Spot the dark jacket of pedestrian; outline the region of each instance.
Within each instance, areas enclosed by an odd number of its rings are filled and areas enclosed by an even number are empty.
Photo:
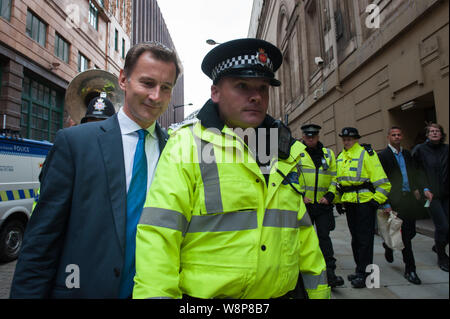
[[[441,143],[437,144],[434,144],[429,141],[418,145],[413,149],[413,158],[416,164],[424,173],[422,177],[424,180],[424,184],[426,184],[433,194],[433,199],[444,199],[449,197],[448,159],[449,145]]]

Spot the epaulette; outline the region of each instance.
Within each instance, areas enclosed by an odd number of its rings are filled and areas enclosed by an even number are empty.
[[[372,144],[361,144],[362,147],[364,147],[364,149],[368,152],[370,156],[373,156],[374,155],[374,151],[371,145]]]
[[[184,127],[186,127],[190,125],[194,124],[200,120],[197,118],[191,118],[193,119],[188,119],[178,123],[175,123],[169,126],[169,132],[172,133]]]

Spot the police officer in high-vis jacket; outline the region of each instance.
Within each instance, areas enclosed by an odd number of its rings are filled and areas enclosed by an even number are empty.
[[[370,269],[369,265],[373,264],[373,251],[376,211],[380,204],[384,204],[391,189],[391,185],[385,173],[377,155],[370,145],[357,143],[360,137],[357,129],[352,127],[347,127],[342,129],[341,137],[344,145],[344,149],[339,155],[337,159],[337,176],[339,200],[343,203],[343,208],[338,208],[338,211],[346,213],[348,225],[352,238],[351,244],[354,258],[356,265],[356,273],[348,276],[348,278],[354,288],[362,288],[366,287],[366,278],[370,273]]]
[[[293,296],[299,298],[330,298],[330,290],[326,280],[326,265],[318,243],[318,239],[305,208],[299,185],[299,168],[297,164],[305,146],[292,138],[287,127],[267,115],[270,86],[279,86],[280,82],[274,78],[274,72],[281,66],[282,58],[280,50],[268,42],[257,39],[240,39],[227,42],[216,47],[203,59],[202,71],[213,80],[210,99],[199,112],[197,121],[191,121],[174,129],[160,160],[137,230],[136,247],[136,272],[133,298],[277,298]],[[266,159],[260,151],[263,145],[275,146],[276,154]],[[255,139],[263,142],[254,144]]]
[[[335,223],[332,204],[335,197],[336,189],[336,161],[334,153],[331,149],[325,148],[319,140],[319,134],[321,127],[315,124],[306,124],[301,127],[302,133],[302,141],[306,148],[306,152],[302,153],[299,162],[305,179],[302,184],[302,189],[305,193],[304,202],[313,224],[315,223],[320,246],[326,262],[328,283],[332,287],[340,286],[344,284],[343,277],[335,275],[336,263],[330,233],[335,227]]]

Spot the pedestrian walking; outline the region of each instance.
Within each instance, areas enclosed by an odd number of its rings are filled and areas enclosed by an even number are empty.
[[[375,229],[375,223],[376,211],[380,204],[385,204],[391,186],[376,154],[370,145],[361,145],[357,142],[361,137],[357,129],[352,127],[347,127],[342,129],[341,137],[344,145],[344,149],[339,155],[337,159],[337,177],[339,197],[342,206],[337,206],[340,213],[346,212],[347,221],[352,238],[351,244],[356,267],[355,273],[348,276],[348,278],[354,288],[364,288],[366,278],[369,274],[366,267],[373,263],[373,249]]]
[[[432,123],[426,126],[426,133],[427,141],[416,146],[413,151],[413,157],[415,162],[423,173],[423,178],[432,195],[427,197],[430,203],[429,211],[435,227],[435,244],[434,249],[438,256],[438,266],[444,271],[448,272],[449,258],[446,252],[446,247],[449,242],[449,190],[448,161],[449,145],[445,143],[446,135],[442,126],[436,123]]]
[[[416,217],[420,211],[419,203],[420,193],[424,188],[419,179],[419,173],[416,169],[410,152],[402,147],[403,134],[401,128],[395,126],[388,130],[388,146],[378,154],[380,161],[387,176],[391,184],[391,190],[388,196],[388,200],[382,207],[384,213],[389,214],[392,210],[396,212],[402,221],[401,232],[404,249],[402,250],[403,260],[405,266],[404,277],[410,282],[414,284],[421,284],[421,280],[417,274],[414,256],[412,248],[412,240],[416,234]],[[385,257],[389,263],[393,263],[393,250],[384,243]]]
[[[199,121],[187,123],[174,130],[163,153],[138,226],[136,258],[136,274],[133,298],[287,298],[293,290],[297,298],[330,298],[330,292],[326,279],[326,267],[313,226],[307,213],[299,187],[298,162],[305,146],[292,137],[288,128],[266,114],[269,100],[269,87],[281,85],[273,75],[282,63],[282,55],[279,49],[268,42],[257,39],[238,39],[221,44],[208,53],[202,64],[202,71],[212,79],[211,98],[196,115]],[[254,146],[251,133],[266,145],[273,141],[278,152],[267,160]]]

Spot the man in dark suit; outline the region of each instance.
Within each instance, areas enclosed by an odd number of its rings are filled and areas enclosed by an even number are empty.
[[[131,48],[127,55],[124,68],[120,73],[119,84],[125,93],[124,104],[117,114],[101,122],[88,123],[59,131],[42,172],[40,198],[27,227],[21,252],[17,264],[11,290],[11,298],[131,298],[134,273],[135,233],[147,190],[150,186],[159,156],[167,140],[167,135],[155,121],[167,108],[180,69],[176,55],[173,51],[158,43],[142,43]]]
[[[415,214],[418,209],[419,202],[416,200],[420,199],[419,189],[422,189],[416,169],[413,163],[411,155],[409,151],[402,148],[401,143],[403,137],[401,128],[393,126],[389,131],[388,138],[389,143],[388,147],[379,153],[379,158],[385,172],[392,186],[391,190],[388,197],[388,202],[384,206],[384,213],[388,213],[393,210],[398,213],[398,217],[403,221],[401,229],[404,246],[402,253],[405,266],[405,278],[413,284],[422,284],[417,274],[411,241],[416,233],[416,229]],[[385,250],[385,257],[388,262],[393,262],[393,250],[383,243]],[[427,197],[431,194],[425,194]]]

